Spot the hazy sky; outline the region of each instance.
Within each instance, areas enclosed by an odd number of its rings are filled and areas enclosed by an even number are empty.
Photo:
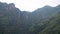
[[[16,7],[23,11],[25,10],[26,11],[32,11],[38,8],[40,8],[46,5],[48,5],[53,6],[53,7],[58,5],[59,3],[60,5],[60,0],[0,0],[2,2],[10,3],[14,3]]]

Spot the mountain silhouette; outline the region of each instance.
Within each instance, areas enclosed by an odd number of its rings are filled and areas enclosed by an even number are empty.
[[[33,11],[34,12],[22,11],[17,8],[16,8],[14,3],[10,3],[10,4],[0,2],[0,34],[60,34],[60,5],[59,5],[55,7],[48,6],[48,5],[41,8],[39,8]]]

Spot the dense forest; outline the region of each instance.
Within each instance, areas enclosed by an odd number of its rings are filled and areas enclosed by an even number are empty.
[[[39,8],[33,11],[34,12],[22,11],[15,7],[14,3],[10,3],[10,4],[0,2],[0,34],[60,34],[60,5],[59,5],[55,7],[48,6],[48,5],[41,8]]]

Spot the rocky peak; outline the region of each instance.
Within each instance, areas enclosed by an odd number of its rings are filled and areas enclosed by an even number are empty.
[[[8,11],[13,10],[16,8],[14,3],[10,3],[10,4],[0,2],[0,9],[6,11],[10,10]]]
[[[10,9],[15,8],[15,4],[11,3],[9,4],[8,5],[8,6]]]

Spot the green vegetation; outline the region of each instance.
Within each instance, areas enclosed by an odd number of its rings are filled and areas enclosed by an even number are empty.
[[[42,8],[39,8],[33,12],[21,11],[17,8],[15,6],[13,3],[8,4],[6,3],[1,3],[0,1],[0,34],[60,34],[60,5],[56,6],[57,7],[46,6]]]
[[[37,33],[37,34],[60,34],[60,13],[57,14],[54,16],[52,18],[46,19],[41,21],[41,22],[31,27],[29,31],[32,32],[35,34]],[[44,27],[41,27],[41,26],[44,26]],[[39,28],[40,27],[40,28]],[[41,30],[42,29],[42,30]]]

